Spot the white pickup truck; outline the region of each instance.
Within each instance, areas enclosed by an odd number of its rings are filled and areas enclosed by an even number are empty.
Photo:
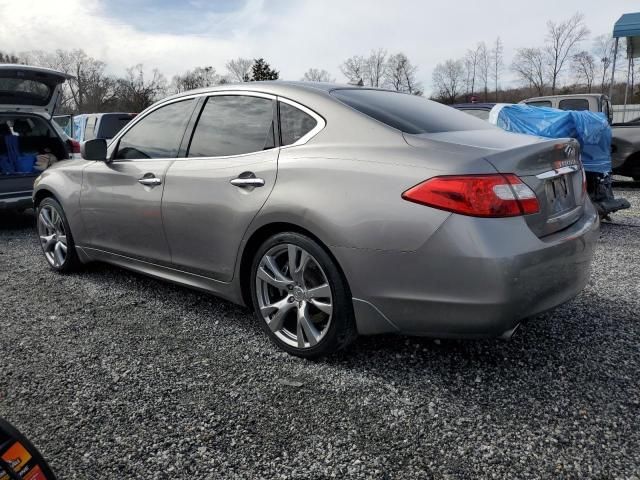
[[[635,181],[640,181],[640,117],[627,122],[612,124],[612,162],[613,173],[633,177]],[[574,94],[570,95],[562,95],[535,97],[526,99],[520,102],[531,106],[550,107],[565,110],[586,110],[604,113],[612,123],[612,110],[609,98],[603,94]]]

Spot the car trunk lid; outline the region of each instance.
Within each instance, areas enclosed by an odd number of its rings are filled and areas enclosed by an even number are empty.
[[[553,139],[505,132],[499,129],[491,130],[465,131],[415,135],[404,135],[408,143],[414,146],[424,146],[425,142],[448,143],[468,150],[469,154],[481,156],[500,173],[516,175],[535,192],[540,208],[538,213],[525,215],[525,220],[532,231],[539,237],[543,237],[568,227],[581,217],[587,197],[584,187],[584,171],[581,163],[578,142],[572,139]]]
[[[72,76],[51,69],[24,65],[0,64],[0,110],[6,112],[20,112],[39,113],[49,119],[52,118],[62,93],[62,84]]]

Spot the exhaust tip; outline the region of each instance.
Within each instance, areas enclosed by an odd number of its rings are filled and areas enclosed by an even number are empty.
[[[512,328],[502,333],[499,337],[501,340],[510,341],[518,330],[519,330],[521,324],[519,323]]]

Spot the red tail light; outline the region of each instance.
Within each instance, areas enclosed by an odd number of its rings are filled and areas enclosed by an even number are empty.
[[[441,176],[429,179],[413,187],[402,194],[402,198],[409,201],[460,214],[479,217],[509,217],[535,213],[539,212],[539,204],[535,193],[517,176],[513,174]]]
[[[68,143],[72,153],[79,153],[81,152],[80,147],[80,143],[77,141],[73,139],[71,139],[67,140]]]

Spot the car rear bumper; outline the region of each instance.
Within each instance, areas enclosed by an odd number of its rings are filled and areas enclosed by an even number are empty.
[[[484,337],[499,336],[512,329],[522,320],[564,303],[579,293],[589,281],[590,266],[599,229],[598,215],[589,201],[583,216],[568,228],[542,239],[535,236],[527,226],[523,217],[500,219],[481,219],[452,214],[434,235],[419,249],[413,252],[392,252],[335,248],[334,253],[343,267],[352,290],[358,330],[363,334],[392,332],[443,337]]]

